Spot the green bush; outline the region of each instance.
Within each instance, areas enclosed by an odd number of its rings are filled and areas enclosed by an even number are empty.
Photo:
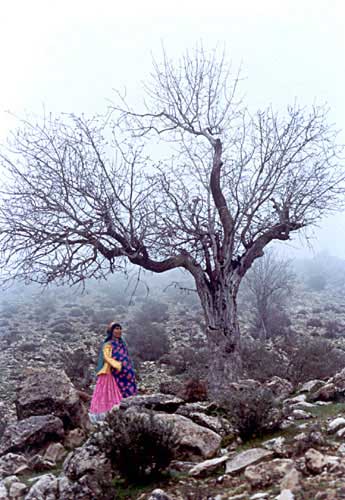
[[[226,396],[225,400],[221,402],[221,407],[225,409],[229,420],[237,431],[242,440],[246,441],[252,438],[259,437],[268,432],[271,432],[278,429],[282,421],[282,412],[278,406],[272,392],[265,388],[252,388],[246,387],[232,392]]]
[[[106,431],[103,439],[98,444],[110,460],[114,469],[118,471],[121,475],[131,483],[144,483],[159,477],[168,466],[174,456],[176,447],[176,434],[173,427],[162,423],[153,412],[145,411],[140,411],[140,413],[116,411],[109,414],[106,421]]]

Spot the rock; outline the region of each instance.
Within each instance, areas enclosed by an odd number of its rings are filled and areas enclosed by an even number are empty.
[[[328,426],[328,431],[329,433],[333,433],[337,431],[341,428],[345,427],[345,418],[343,417],[338,417],[331,421]]]
[[[64,496],[59,496],[59,480],[52,474],[43,474],[38,480],[30,489],[24,500],[55,500],[59,498],[66,498],[66,500],[70,499],[72,497]]]
[[[306,401],[306,396],[305,394],[301,394],[296,396],[292,398],[290,398],[285,400],[285,403],[293,405],[297,403],[302,403]]]
[[[68,449],[73,449],[82,445],[82,443],[86,440],[86,436],[85,432],[81,429],[79,428],[75,428],[77,429],[73,429],[66,433],[64,441],[64,446]]]
[[[290,395],[293,391],[293,385],[288,380],[281,378],[277,376],[273,376],[270,380],[265,383],[264,385],[267,389],[271,390],[274,396],[279,399],[284,399]]]
[[[344,438],[345,436],[345,427],[344,427],[340,429],[336,432],[336,436],[339,438]]]
[[[127,409],[131,407],[151,409],[157,411],[162,411],[168,413],[174,413],[184,402],[183,400],[175,396],[165,394],[158,393],[150,395],[141,395],[129,397],[122,400],[120,405],[120,409],[123,410]]]
[[[10,498],[16,499],[20,499],[23,498],[28,489],[28,488],[25,483],[19,482],[16,482],[12,483],[9,490],[9,494]]]
[[[310,414],[303,410],[295,409],[294,409],[291,414],[292,418],[296,420],[305,420],[313,418],[313,415]]]
[[[318,400],[326,402],[333,401],[337,399],[336,397],[337,391],[336,386],[332,383],[327,383],[314,392],[310,393],[309,397],[310,401],[316,401]]]
[[[64,471],[67,477],[73,480],[75,480],[81,477],[87,472],[92,472],[94,473],[104,471],[104,476],[106,476],[111,470],[109,461],[101,451],[95,446],[87,442],[83,446],[76,449],[68,455],[63,465]]]
[[[55,467],[56,465],[55,461],[52,461],[44,459],[41,455],[37,454],[36,454],[30,458],[29,463],[30,469],[36,472],[41,472],[49,470]]]
[[[280,436],[276,438],[266,441],[262,443],[262,446],[267,449],[273,451],[279,455],[285,455],[287,451],[286,448],[285,443],[286,445],[286,440],[284,437]]]
[[[169,466],[169,470],[172,471],[188,473],[191,469],[191,468],[195,466],[195,462],[176,460],[172,460]]]
[[[0,481],[0,500],[9,500],[7,489],[3,481]]]
[[[306,468],[312,473],[318,474],[321,473],[325,465],[326,464],[324,455],[318,451],[312,448],[310,448],[305,454],[305,460]]]
[[[299,390],[299,392],[312,392],[318,390],[324,383],[323,381],[319,380],[310,380],[302,385]]]
[[[284,491],[283,489],[278,497],[276,497],[276,500],[294,500],[295,498],[293,494],[290,490],[286,489]]]
[[[175,378],[164,381],[162,382],[161,382],[159,387],[160,393],[164,394],[177,396],[183,389],[183,385],[180,381]]]
[[[194,422],[215,432],[223,436],[229,434],[233,430],[229,422],[224,419],[217,417],[205,415],[205,414],[200,412],[196,412],[184,411],[184,407],[182,405],[176,413],[185,416]]]
[[[337,491],[334,489],[327,489],[317,493],[315,496],[315,500],[341,500],[339,499],[344,497],[338,497],[337,495]]]
[[[201,457],[205,459],[214,457],[220,448],[221,442],[221,436],[214,432],[193,422],[187,418],[181,415],[160,413],[156,413],[155,417],[159,421],[170,426],[172,425],[177,437],[177,453],[175,458],[185,460],[197,460]]]
[[[266,488],[274,484],[279,483],[294,466],[294,462],[290,459],[276,459],[270,461],[249,466],[245,468],[244,474],[245,478],[250,484],[252,488]]]
[[[283,478],[280,484],[281,491],[282,490],[290,490],[294,492],[301,488],[300,487],[300,474],[294,466],[293,468],[289,470]]]
[[[87,429],[91,428],[88,415],[88,407],[81,399],[79,394],[64,371],[51,368],[45,368],[44,371],[37,371],[28,376],[22,383],[17,394],[15,403],[18,419],[22,420],[32,416],[44,415],[48,413],[53,415],[62,419],[65,428],[69,428],[82,427]]]
[[[226,462],[226,469],[225,474],[231,474],[240,472],[248,466],[270,457],[274,454],[270,451],[262,448],[254,448],[241,452],[237,454],[232,458]]]
[[[57,463],[57,462],[61,461],[63,457],[67,454],[67,452],[63,445],[60,443],[51,443],[46,450],[43,457],[46,460]]]
[[[226,454],[225,456],[219,457],[218,457],[204,461],[196,465],[189,471],[189,475],[196,477],[198,477],[208,473],[212,472],[217,469],[220,465],[227,461],[229,458]]]
[[[157,489],[153,490],[148,498],[148,500],[172,500],[172,498],[168,495],[161,489]]]
[[[344,456],[345,458],[345,443],[342,443],[338,448],[337,452],[342,456]]]
[[[25,451],[23,450],[39,448],[47,442],[62,439],[64,435],[63,425],[61,420],[59,418],[52,415],[43,415],[41,416],[33,416],[9,425],[5,430],[0,443],[0,456],[10,452]]]
[[[17,474],[17,470],[23,467],[27,470],[28,463],[26,457],[22,455],[12,453],[8,453],[0,458],[0,470],[2,470],[4,475],[12,475]]]

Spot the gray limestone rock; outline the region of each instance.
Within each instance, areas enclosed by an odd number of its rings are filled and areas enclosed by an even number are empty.
[[[40,416],[33,416],[14,423],[7,426],[1,439],[0,446],[0,456],[10,452],[23,451],[27,449],[31,449],[40,447],[44,444],[51,441],[62,439],[64,435],[63,424],[60,418],[50,415],[42,415]]]
[[[256,463],[262,460],[273,456],[273,452],[262,448],[253,448],[239,453],[226,462],[226,474],[231,474],[240,472],[244,470],[248,466]]]

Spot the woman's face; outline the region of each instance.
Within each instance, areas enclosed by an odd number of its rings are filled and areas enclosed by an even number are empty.
[[[121,327],[115,327],[113,331],[113,337],[116,338],[121,338],[122,332],[122,331]]]

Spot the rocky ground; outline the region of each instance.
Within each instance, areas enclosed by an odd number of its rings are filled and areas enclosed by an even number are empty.
[[[345,498],[343,479],[345,472],[345,370],[329,380],[313,381],[297,390],[286,380],[276,377],[264,383],[280,398],[284,416],[279,429],[272,433],[242,443],[230,419],[216,411],[211,401],[190,402],[183,388],[184,378],[173,374],[169,362],[144,361],[139,366],[140,396],[126,401],[119,411],[142,414],[148,407],[156,413],[164,425],[173,422],[179,436],[179,445],[167,475],[159,483],[138,487],[130,487],[121,483],[93,437],[95,430],[88,422],[87,410],[94,380],[93,367],[106,324],[115,318],[126,325],[129,314],[140,308],[140,300],[130,306],[121,304],[114,309],[112,298],[107,288],[80,295],[72,291],[36,291],[29,296],[19,289],[16,293],[2,298],[0,322],[0,430],[3,434],[0,443],[0,499],[89,499],[106,498],[110,488],[104,490],[104,480],[112,483],[110,498],[134,498],[143,500],[212,499],[330,499]],[[293,330],[311,336],[330,335],[337,346],[344,349],[345,304],[342,296],[329,292],[306,294],[301,289],[293,298]],[[169,334],[170,350],[172,354],[202,337],[199,308],[191,304],[171,303],[165,325]],[[71,381],[74,377],[82,383],[77,388]],[[66,375],[67,365],[71,371]],[[245,327],[247,318],[242,318]]]

